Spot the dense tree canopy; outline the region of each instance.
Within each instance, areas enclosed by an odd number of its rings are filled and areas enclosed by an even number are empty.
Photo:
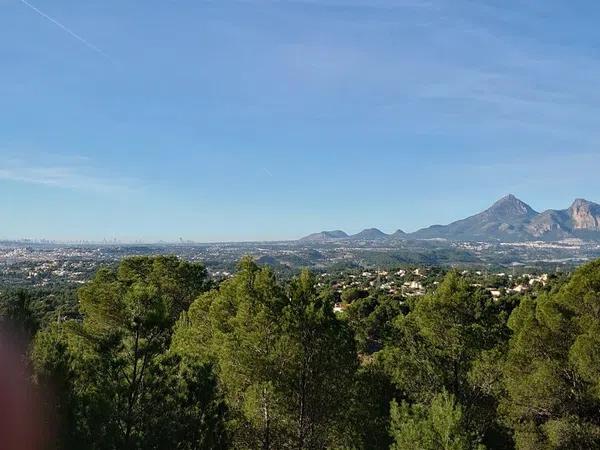
[[[70,448],[126,449],[139,448],[172,448],[172,443],[185,436],[193,437],[183,448],[214,448],[212,444],[221,440],[212,434],[219,433],[220,427],[215,418],[222,409],[216,391],[216,382],[208,366],[183,364],[178,357],[168,352],[173,325],[180,314],[206,287],[206,271],[201,265],[184,263],[173,257],[139,258],[124,259],[116,270],[101,269],[91,281],[79,291],[80,309],[83,319],[66,321],[52,326],[37,335],[32,355],[39,379],[55,389],[55,407],[61,414],[64,441],[60,444]],[[191,400],[193,408],[203,410],[191,415],[187,404]]]
[[[519,449],[586,449],[600,448],[600,262],[596,261],[579,269],[567,284],[556,293],[544,295],[536,300],[524,299],[511,317],[510,324],[513,333],[504,370],[507,395],[501,409],[507,421],[515,430],[515,441]]]
[[[334,316],[331,303],[319,296],[315,289],[315,281],[310,273],[304,272],[286,287],[280,286],[270,268],[261,268],[248,258],[241,262],[237,276],[223,283],[218,290],[200,298],[181,320],[175,333],[174,348],[187,358],[214,362],[232,414],[230,425],[235,446],[239,448],[325,448],[343,440],[344,414],[350,399],[348,390],[352,385],[357,363],[352,334],[347,326]]]
[[[377,289],[348,291],[323,285],[307,270],[281,280],[271,268],[257,265],[251,258],[243,258],[235,275],[214,285],[203,266],[170,257],[125,258],[117,267],[100,269],[76,294],[30,290],[5,290],[0,296],[0,320],[31,342],[29,359],[34,371],[34,385],[43,395],[56,432],[50,448],[114,450],[145,449],[353,449],[461,450],[482,449],[600,449],[600,260],[582,267],[569,278],[557,279],[527,295],[504,295],[498,298],[460,272],[450,271],[439,285],[423,296],[404,297]],[[333,305],[341,298],[346,311],[334,313]]]
[[[472,440],[466,448],[473,448],[483,443],[500,448],[504,445],[498,441],[499,425],[496,421],[496,400],[478,384],[473,372],[481,366],[480,360],[484,360],[494,349],[505,344],[508,337],[508,330],[505,323],[508,316],[506,306],[493,300],[488,293],[470,284],[455,272],[450,272],[435,292],[415,301],[409,313],[404,316],[398,316],[395,323],[397,334],[393,344],[389,345],[378,355],[392,379],[407,400],[411,403],[429,405],[437,395],[447,392],[455,398],[461,410],[463,426],[467,427]]]
[[[416,448],[424,450],[462,450],[471,447],[469,433],[465,426],[463,412],[461,406],[456,403],[453,396],[444,391],[434,396],[429,405],[418,404],[409,405],[406,401],[399,405],[394,401],[391,405],[391,425],[390,432],[395,441],[389,449],[393,450],[403,450],[409,448]]]

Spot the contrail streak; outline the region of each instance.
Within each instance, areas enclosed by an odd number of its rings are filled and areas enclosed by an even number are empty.
[[[90,49],[110,60],[111,58],[103,51],[58,21],[45,13],[32,4],[25,0],[18,0],[25,5],[44,18],[48,20],[73,37]]]

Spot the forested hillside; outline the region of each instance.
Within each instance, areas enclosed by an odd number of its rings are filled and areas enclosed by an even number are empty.
[[[423,296],[401,297],[373,291],[343,296],[344,311],[333,312],[340,294],[320,285],[308,270],[291,279],[279,280],[272,269],[258,265],[250,258],[242,259],[234,276],[215,285],[202,265],[173,257],[134,257],[124,259],[116,269],[102,269],[76,292],[54,293],[17,290],[3,293],[0,306],[3,321],[29,342],[24,354],[31,373],[31,384],[43,403],[45,440],[51,449],[79,450],[172,449],[447,449],[600,449],[600,260],[581,267],[567,279],[557,278],[543,288],[526,294],[493,298],[488,291],[452,270],[435,289]]]

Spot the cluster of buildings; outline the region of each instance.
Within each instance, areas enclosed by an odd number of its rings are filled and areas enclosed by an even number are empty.
[[[508,278],[509,282],[506,287],[496,288],[492,288],[488,287],[487,289],[495,299],[507,294],[522,294],[530,291],[537,285],[546,286],[549,280],[549,275],[546,273],[538,275],[530,274],[524,274],[516,278],[511,275],[508,275],[501,273],[496,276],[505,276]]]
[[[373,289],[387,292],[392,295],[400,294],[405,296],[418,295],[424,295],[425,289],[423,280],[426,276],[425,269],[418,268],[411,270],[401,269],[397,271],[375,270],[377,271],[364,271],[358,274],[350,274],[336,286],[338,292],[342,292],[345,289],[352,287],[367,290]]]
[[[444,270],[427,268],[412,268],[390,271],[380,270],[351,273],[341,273],[334,275],[327,273],[322,274],[319,286],[324,287],[328,285],[340,295],[341,299],[335,306],[334,311],[341,312],[348,306],[343,300],[345,291],[355,289],[360,290],[371,295],[379,291],[383,292],[392,296],[404,297],[421,296],[436,288],[442,280],[446,272]],[[473,271],[465,270],[460,274],[470,281],[472,286],[479,287],[488,291],[492,297],[499,298],[505,295],[518,294],[523,294],[542,286],[546,286],[550,278],[547,273],[534,274],[528,273],[517,275],[502,273],[485,273],[481,271]]]

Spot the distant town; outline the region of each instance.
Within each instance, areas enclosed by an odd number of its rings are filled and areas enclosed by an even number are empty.
[[[393,243],[366,240],[362,241],[309,242],[303,241],[248,243],[196,244],[60,244],[37,242],[0,242],[0,274],[4,285],[45,286],[60,284],[80,284],[88,280],[101,265],[115,265],[126,256],[173,254],[189,261],[201,261],[215,279],[225,278],[235,271],[237,262],[245,255],[250,255],[260,264],[267,264],[282,274],[293,275],[305,266],[320,274],[346,274],[354,276],[350,285],[377,283],[380,288],[392,292],[419,294],[426,285],[411,276],[399,276],[408,268],[423,270],[430,267],[457,268],[462,270],[483,271],[496,274],[521,275],[533,270],[532,280],[540,273],[551,273],[568,271],[584,262],[600,257],[600,243],[575,239],[553,242],[540,241],[507,243],[473,242],[454,242],[439,240],[406,240]],[[507,289],[517,289],[518,285],[506,284]]]

